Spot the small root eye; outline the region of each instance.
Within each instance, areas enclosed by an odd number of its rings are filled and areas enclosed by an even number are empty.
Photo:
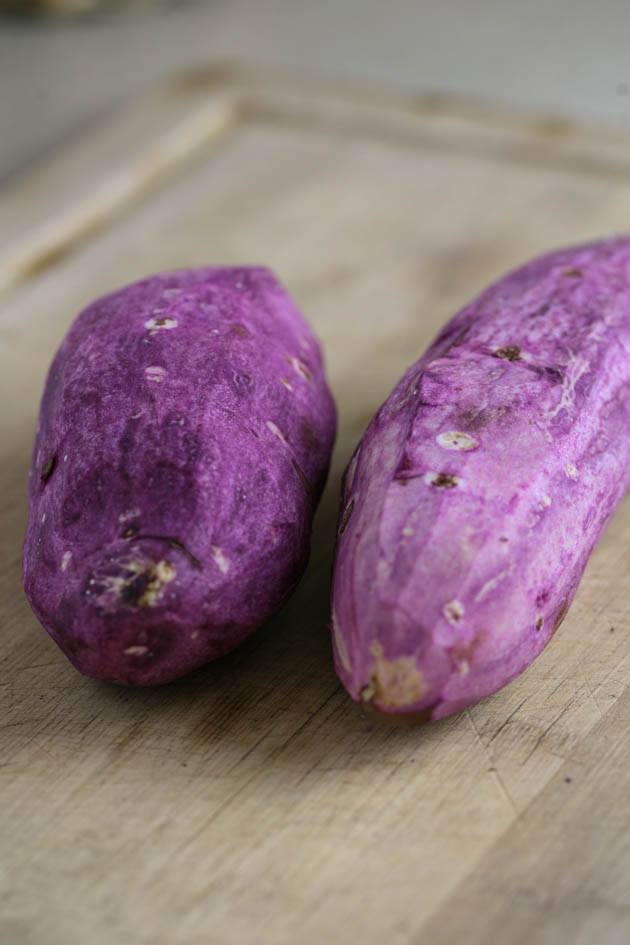
[[[521,355],[521,349],[517,346],[507,346],[495,350],[494,357],[501,359],[507,360],[512,362],[522,360]]]
[[[450,489],[456,487],[458,483],[457,477],[444,473],[440,473],[433,479],[432,484],[434,487]]]
[[[45,485],[51,477],[57,463],[57,458],[56,454],[54,454],[46,460],[42,467],[40,475],[41,481]]]

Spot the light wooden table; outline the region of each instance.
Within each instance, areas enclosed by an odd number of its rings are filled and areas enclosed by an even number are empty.
[[[630,217],[630,136],[536,117],[475,111],[449,99],[305,85],[295,80],[208,70],[172,82],[83,135],[0,196],[0,444],[0,641],[3,671],[0,681],[0,941],[9,945],[358,945],[487,945],[626,945],[630,938],[630,623],[628,596],[630,505],[623,504],[590,563],[576,602],[549,648],[525,675],[492,699],[447,722],[409,731],[382,727],[363,718],[333,676],[327,627],[329,571],[340,473],[373,410],[452,312],[504,269],[553,246],[622,230]],[[150,271],[197,264],[259,261],[273,266],[297,298],[325,345],[331,382],[340,407],[340,431],[331,478],[317,522],[312,562],[300,588],[283,613],[236,653],[176,684],[149,692],[110,686],[79,677],[37,625],[21,595],[19,563],[27,469],[39,396],[51,353],[77,311],[93,297]]]

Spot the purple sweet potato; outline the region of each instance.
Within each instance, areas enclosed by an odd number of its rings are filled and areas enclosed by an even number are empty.
[[[43,396],[29,484],[30,513],[24,548],[24,586],[35,615],[77,668],[89,676],[141,685],[168,682],[232,649],[279,608],[300,577],[307,560],[312,516],[326,477],[335,431],[335,408],[326,384],[319,347],[303,318],[272,274],[263,268],[208,268],[155,275],[94,302],[78,316],[53,361]]]
[[[497,691],[529,666],[550,639],[568,610],[596,539],[627,488],[630,466],[630,239],[617,239],[551,253],[509,274],[465,308],[445,327],[423,357],[408,370],[364,434],[345,475],[333,589],[333,631],[336,668],[351,697],[384,713],[439,719],[455,713]]]

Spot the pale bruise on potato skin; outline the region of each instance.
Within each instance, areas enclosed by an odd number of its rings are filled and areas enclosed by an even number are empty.
[[[372,420],[355,453],[344,479],[333,588],[333,642],[337,672],[353,698],[383,713],[410,714],[439,719],[455,713],[497,691],[529,666],[547,643],[567,612],[597,537],[627,488],[630,456],[630,239],[622,238],[555,252],[533,261],[498,281],[448,323],[423,357],[411,367]]]
[[[298,580],[307,561],[312,516],[325,481],[335,432],[335,409],[325,378],[319,345],[290,298],[269,270],[254,267],[234,269],[211,268],[158,274],[94,302],[75,320],[51,366],[43,397],[29,483],[30,514],[24,549],[24,587],[35,614],[76,667],[86,675],[140,685],[168,682],[230,650],[280,607]]]

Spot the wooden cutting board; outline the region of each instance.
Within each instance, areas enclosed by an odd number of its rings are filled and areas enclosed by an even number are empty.
[[[183,77],[95,121],[52,157],[0,189],[0,598],[2,669],[0,681],[0,940],[7,945],[404,945],[624,944],[630,940],[630,504],[624,503],[592,558],[575,604],[547,650],[526,674],[486,703],[440,724],[409,730],[385,728],[363,717],[335,680],[330,653],[327,597],[340,474],[372,412],[450,314],[504,270],[551,247],[624,230],[630,219],[630,134],[480,108],[436,96],[405,96],[227,70],[207,70]],[[26,478],[38,402],[48,362],[72,318],[91,298],[153,271],[201,264],[257,262],[272,266],[298,300],[325,345],[330,379],[340,408],[340,431],[329,484],[316,525],[311,565],[299,590],[281,615],[233,655],[173,685],[149,692],[105,685],[80,677],[35,622],[21,594],[20,569]]]

